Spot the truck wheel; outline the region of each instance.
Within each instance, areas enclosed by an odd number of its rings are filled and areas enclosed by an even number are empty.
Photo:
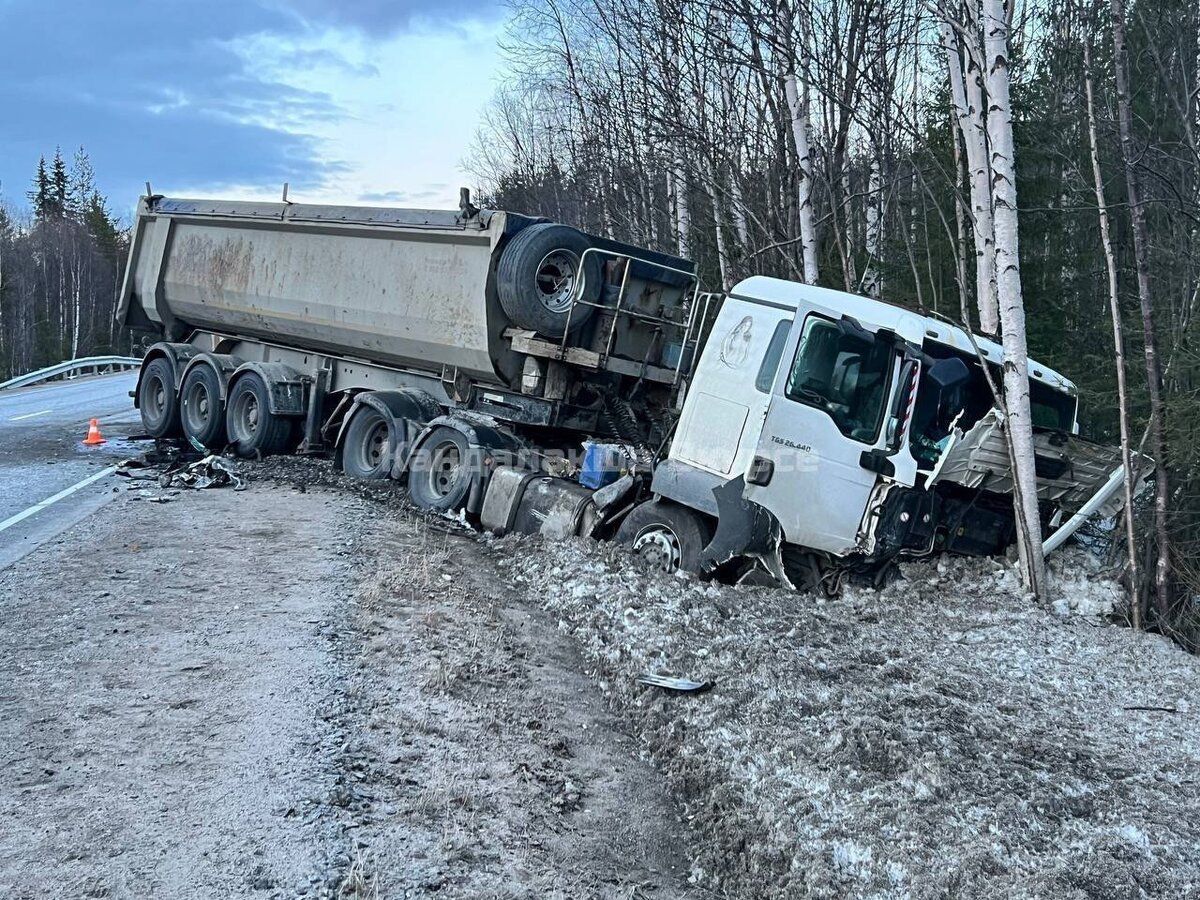
[[[414,504],[424,510],[453,511],[462,507],[467,501],[475,474],[471,463],[469,446],[465,435],[453,428],[440,426],[431,431],[415,450],[408,469],[408,493]]]
[[[138,388],[138,405],[143,426],[147,434],[156,439],[174,437],[181,435],[179,399],[175,389],[174,372],[168,359],[160,357],[151,361],[144,369]]]
[[[380,479],[389,477],[392,465],[394,448],[391,421],[374,407],[363,404],[357,408],[347,428],[342,447],[342,469],[346,474],[359,479]]]
[[[194,439],[209,449],[219,449],[224,445],[226,433],[224,411],[220,395],[220,383],[216,373],[209,365],[199,364],[186,373],[180,392],[181,420],[184,435]]]
[[[583,300],[594,302],[601,292],[602,266],[600,257],[592,253],[584,262],[584,252],[591,246],[586,236],[576,229],[556,223],[540,223],[524,227],[509,243],[501,255],[497,269],[497,294],[502,307],[514,324],[552,338],[563,338],[569,318],[572,332],[592,316],[596,307],[580,304],[572,311],[574,293],[581,278],[584,282]]]
[[[245,458],[252,458],[282,452],[288,449],[294,437],[293,420],[271,413],[269,409],[269,389],[258,373],[250,372],[239,378],[229,393],[226,408],[226,426],[229,439],[238,455]]]
[[[616,537],[618,543],[629,545],[634,553],[652,568],[671,573],[681,569],[692,573],[699,572],[701,553],[710,540],[709,525],[701,515],[686,507],[660,500],[636,506],[620,525]]]

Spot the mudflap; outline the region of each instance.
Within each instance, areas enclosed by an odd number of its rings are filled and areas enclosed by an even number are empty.
[[[783,537],[779,521],[767,509],[743,496],[745,484],[743,476],[712,489],[718,508],[718,523],[713,537],[701,554],[701,571],[712,574],[718,567],[738,558],[748,558],[758,562],[781,587],[795,588],[784,569],[781,552]]]

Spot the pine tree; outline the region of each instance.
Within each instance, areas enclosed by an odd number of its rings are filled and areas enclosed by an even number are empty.
[[[50,179],[47,170],[45,156],[40,156],[33,184],[33,189],[26,194],[32,206],[35,216],[39,222],[47,218],[52,203]]]
[[[82,208],[82,219],[83,223],[96,242],[98,249],[105,258],[115,260],[117,253],[120,233],[115,220],[107,208],[107,201],[94,187]]]
[[[71,188],[71,180],[64,160],[61,153],[61,148],[57,147],[52,164],[50,176],[50,188],[54,218],[63,218],[68,211]]]
[[[80,221],[86,221],[93,197],[96,192],[94,169],[82,144],[74,153],[70,175],[69,190],[67,198],[67,211],[70,216]]]

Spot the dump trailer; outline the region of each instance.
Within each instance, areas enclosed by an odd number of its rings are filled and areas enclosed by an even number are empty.
[[[146,432],[248,457],[297,451],[328,453],[352,477],[401,479],[416,506],[466,516],[490,530],[617,538],[656,566],[739,576],[756,567],[791,585],[835,591],[845,573],[879,574],[895,559],[941,552],[1000,554],[1014,539],[1010,473],[987,376],[1001,363],[1000,347],[944,322],[880,301],[766,277],[747,278],[725,296],[702,291],[692,262],[592,235],[546,219],[476,208],[464,190],[458,211],[173,199],[155,195],[141,198],[118,313],[120,323],[147,334],[147,348],[134,396]],[[1076,389],[1065,377],[1031,361],[1040,497],[1047,531],[1082,509],[1115,512],[1111,475],[1119,455],[1077,437]]]

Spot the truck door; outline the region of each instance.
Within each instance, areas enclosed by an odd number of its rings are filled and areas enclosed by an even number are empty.
[[[779,521],[787,542],[840,554],[853,550],[878,474],[890,465],[883,453],[885,416],[899,359],[889,332],[871,333],[849,318],[838,319],[800,310],[797,315],[776,379],[754,461],[747,475],[745,497],[769,510]]]

